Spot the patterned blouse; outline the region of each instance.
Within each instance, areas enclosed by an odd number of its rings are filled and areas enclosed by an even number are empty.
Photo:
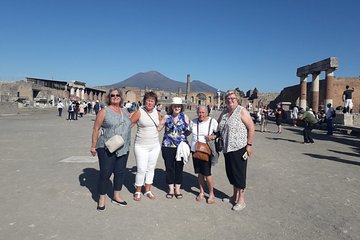
[[[122,115],[115,112],[108,107],[105,107],[105,117],[102,126],[101,134],[99,137],[97,144],[97,148],[105,148],[105,142],[113,136],[117,134],[122,136],[124,140],[124,145],[115,152],[118,157],[127,154],[129,150],[131,139],[131,122],[129,118],[127,110],[121,107]]]
[[[240,113],[243,108],[242,106],[238,105],[229,118],[228,111],[225,111],[220,120],[219,125],[219,130],[224,141],[224,147],[223,152],[226,153],[236,151],[246,146],[247,144],[247,129],[245,125],[241,120]]]
[[[166,147],[177,148],[178,145],[183,141],[187,143],[188,143],[188,141],[186,137],[186,132],[188,129],[188,125],[185,120],[185,116],[183,113],[179,113],[179,115],[177,123],[175,124],[174,118],[172,115],[168,115],[168,116],[165,123],[165,130],[163,139],[162,143],[162,147]]]

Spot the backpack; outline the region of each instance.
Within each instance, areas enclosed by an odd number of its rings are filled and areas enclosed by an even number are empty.
[[[71,103],[68,107],[68,111],[71,112],[73,111],[73,105]]]

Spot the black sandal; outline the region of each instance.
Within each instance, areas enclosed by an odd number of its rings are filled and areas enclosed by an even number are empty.
[[[181,193],[177,194],[176,193],[174,194],[177,199],[182,199],[183,197],[183,195]]]
[[[167,193],[166,196],[167,199],[172,199],[174,196],[174,194]]]

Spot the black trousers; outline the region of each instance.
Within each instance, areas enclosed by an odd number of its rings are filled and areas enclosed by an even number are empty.
[[[311,130],[312,132],[313,128],[313,124],[307,124],[304,129],[303,131],[304,143],[314,143],[312,136]]]
[[[126,166],[128,158],[129,153],[126,154],[119,157],[116,156],[116,152],[111,153],[104,148],[98,148],[97,151],[99,161],[99,165],[100,171],[98,182],[98,190],[99,194],[104,195],[107,193],[107,185],[110,178],[113,173],[113,191],[121,191],[125,178],[126,170]]]
[[[176,156],[177,148],[165,147],[161,148],[162,152],[162,156],[164,160],[166,171],[166,182],[168,185],[171,184],[182,184],[183,174],[183,169],[184,165],[183,161],[176,161]]]
[[[245,147],[236,151],[232,152],[224,153],[225,163],[225,168],[228,179],[231,185],[235,186],[236,188],[245,189],[246,187],[247,160],[244,160],[242,157],[246,151],[246,145]]]

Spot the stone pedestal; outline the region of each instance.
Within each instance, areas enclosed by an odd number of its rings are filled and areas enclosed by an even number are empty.
[[[352,114],[346,113],[342,116],[344,116],[344,126],[353,126],[353,118]]]

